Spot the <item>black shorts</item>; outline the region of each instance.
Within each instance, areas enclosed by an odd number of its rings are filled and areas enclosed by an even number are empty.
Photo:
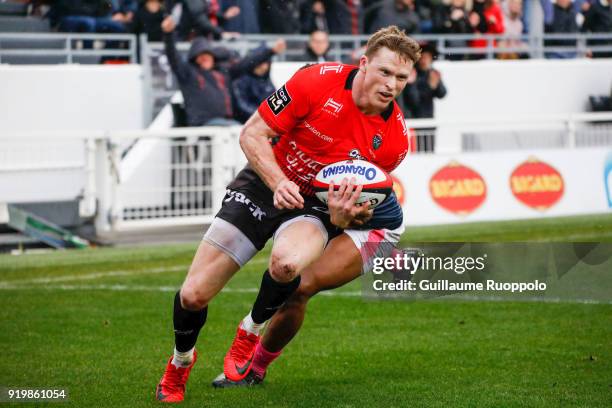
[[[273,193],[264,183],[252,168],[246,166],[227,187],[227,192],[223,200],[222,206],[216,217],[224,220],[236,227],[248,238],[257,250],[261,250],[282,224],[290,220],[300,216],[317,218],[321,221],[330,240],[342,233],[342,230],[330,223],[327,206],[320,201],[316,197],[304,196],[304,209],[287,209],[279,210],[273,206]]]

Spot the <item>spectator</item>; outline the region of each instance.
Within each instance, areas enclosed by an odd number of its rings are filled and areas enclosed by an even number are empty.
[[[120,22],[113,20],[111,15],[112,5],[110,1],[100,0],[58,0],[52,7],[51,13],[54,19],[53,23],[56,23],[59,31],[67,32],[112,33],[122,33],[126,31],[124,25]]]
[[[261,8],[261,15],[260,13],[262,33],[293,34],[299,34],[300,30],[300,9],[298,0],[260,0]]]
[[[271,58],[269,58],[255,67],[252,71],[244,75],[233,81],[232,86],[232,93],[234,104],[234,115],[235,119],[244,124],[248,119],[257,109],[261,102],[276,90],[270,79]],[[266,49],[255,49],[255,53],[261,52],[265,53]]]
[[[123,24],[126,28],[128,31],[131,27],[133,20],[135,14],[138,9],[138,4],[136,0],[111,0],[112,8],[112,19]]]
[[[582,31],[586,32],[601,33],[612,33],[612,3],[608,0],[592,0],[583,2],[581,9],[584,16],[584,21],[582,27]],[[596,39],[587,41],[589,46],[612,46],[612,41],[603,39],[602,40]],[[592,53],[592,56],[596,58],[608,58],[612,57],[612,52],[608,51],[597,51]]]
[[[245,34],[257,34],[261,32],[259,22],[258,12],[259,8],[259,0],[221,0],[220,4],[223,17],[221,25],[224,31],[231,32],[235,32]]]
[[[215,59],[217,54],[207,40],[201,37],[194,39],[188,54],[188,62],[184,61],[178,54],[175,45],[175,23],[172,16],[168,16],[164,20],[161,27],[164,34],[165,51],[172,70],[176,77],[183,96],[188,126],[217,125],[228,125],[237,123],[233,118],[233,113],[229,86],[232,80],[252,70],[261,63],[267,60],[275,53],[284,51],[285,45],[283,40],[279,40],[273,48],[250,54],[245,58],[226,67],[217,67]]]
[[[572,4],[572,0],[557,0],[553,6],[552,0],[541,0],[544,11],[545,33],[578,33],[577,16]],[[576,47],[575,40],[555,39],[546,41],[544,46],[550,46],[557,47],[561,46],[566,47]],[[546,55],[549,58],[574,58],[576,55],[576,51],[559,51],[547,52]]]
[[[326,16],[330,34],[348,34],[357,35],[363,33],[361,19],[361,9],[359,0],[324,0],[323,3],[325,7]]]
[[[498,3],[498,0],[475,0],[472,13],[470,15],[470,21],[475,33],[488,34],[503,34],[505,30],[503,12],[501,7]],[[470,46],[474,48],[485,48],[489,46],[489,41],[485,39],[478,39],[471,41]],[[484,50],[483,53],[473,56],[477,59],[486,57]],[[491,45],[496,46],[496,41]]]
[[[304,0],[301,5],[300,10],[301,32],[305,34],[309,34],[315,31],[320,31],[329,32],[323,1],[319,0]]]
[[[419,28],[419,32],[424,33],[432,33],[433,29],[432,15],[433,9],[432,0],[415,0],[415,4],[416,10],[419,16],[420,21]]]
[[[241,11],[236,8],[231,7],[222,14],[220,14],[220,9],[217,0],[172,0],[168,2],[173,6],[166,7],[170,10],[176,11],[176,6],[181,6],[179,29],[179,37],[187,39],[190,38],[192,31],[198,36],[202,36],[218,40],[222,38],[232,38],[237,36],[237,33],[229,32],[224,31],[219,25],[219,20],[230,19],[236,16]]]
[[[395,25],[409,34],[419,32],[420,20],[415,8],[415,4],[414,0],[385,0],[382,5],[373,21],[370,29],[370,33],[373,33],[384,27],[391,25]]]
[[[408,84],[400,97],[399,102],[406,118],[434,118],[434,98],[444,98],[447,92],[446,88],[441,78],[441,73],[433,68],[433,60],[438,58],[438,52],[436,48],[433,44],[426,43],[422,45],[422,52],[421,56],[409,78]],[[417,151],[434,151],[435,145],[435,128],[425,128],[417,134]]]
[[[482,32],[486,31],[486,24],[483,18],[476,12],[469,12],[466,6],[466,0],[452,0],[449,5],[440,5],[436,8],[434,16],[434,27],[436,32],[450,34],[470,34],[476,32]],[[449,40],[445,43],[448,48],[462,48],[468,45],[467,40]],[[452,60],[461,60],[466,58],[463,54],[454,53],[448,57]]]
[[[499,58],[504,59],[515,59],[528,57],[526,53],[528,46],[521,38],[524,28],[522,17],[523,4],[522,0],[508,0],[504,18],[505,24],[505,29],[504,33],[507,38],[499,42],[499,46],[503,48],[514,48],[514,50],[509,51],[499,54]]]
[[[403,107],[404,113],[407,118],[434,118],[434,106],[433,102],[434,98],[444,98],[447,92],[446,88],[441,78],[441,73],[433,68],[433,62],[438,56],[438,52],[436,48],[433,44],[426,43],[422,45],[422,54],[413,71],[416,75],[412,75],[407,86],[402,96]]]
[[[328,52],[330,47],[329,36],[326,32],[322,31],[315,31],[310,34],[309,38],[304,55],[296,60],[300,61],[313,62],[319,63],[333,60],[328,56]]]
[[[134,18],[134,32],[137,34],[146,33],[148,41],[158,42],[162,41],[162,35],[161,24],[164,17],[162,4],[162,0],[145,0],[141,6],[136,12]]]

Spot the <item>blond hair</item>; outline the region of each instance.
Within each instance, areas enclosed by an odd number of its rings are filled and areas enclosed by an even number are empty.
[[[384,47],[398,54],[402,58],[415,64],[421,58],[421,48],[415,40],[407,36],[405,32],[393,25],[380,29],[370,37],[366,45],[365,55],[370,59],[380,49]]]

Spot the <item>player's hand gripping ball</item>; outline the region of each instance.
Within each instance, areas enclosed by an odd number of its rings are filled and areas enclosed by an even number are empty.
[[[370,202],[369,208],[372,209],[381,204],[392,192],[393,182],[389,174],[377,166],[369,162],[362,160],[347,160],[328,165],[322,168],[316,176],[313,185],[317,198],[327,205],[329,184],[333,183],[337,191],[341,183],[344,178],[350,179],[355,178],[355,185],[361,185],[363,186],[360,196],[356,202],[357,206],[368,201]]]

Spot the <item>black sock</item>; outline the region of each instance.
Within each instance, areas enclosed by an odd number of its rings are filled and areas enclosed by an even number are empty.
[[[191,350],[195,345],[200,331],[206,321],[208,306],[198,311],[192,311],[184,309],[181,304],[180,291],[175,294],[174,305],[173,319],[175,338],[175,346],[177,351],[184,352]]]
[[[260,289],[253,307],[251,314],[253,321],[257,324],[263,323],[272,317],[276,311],[289,297],[298,287],[301,279],[299,275],[292,281],[285,283],[281,283],[274,280],[267,269],[262,278]]]

